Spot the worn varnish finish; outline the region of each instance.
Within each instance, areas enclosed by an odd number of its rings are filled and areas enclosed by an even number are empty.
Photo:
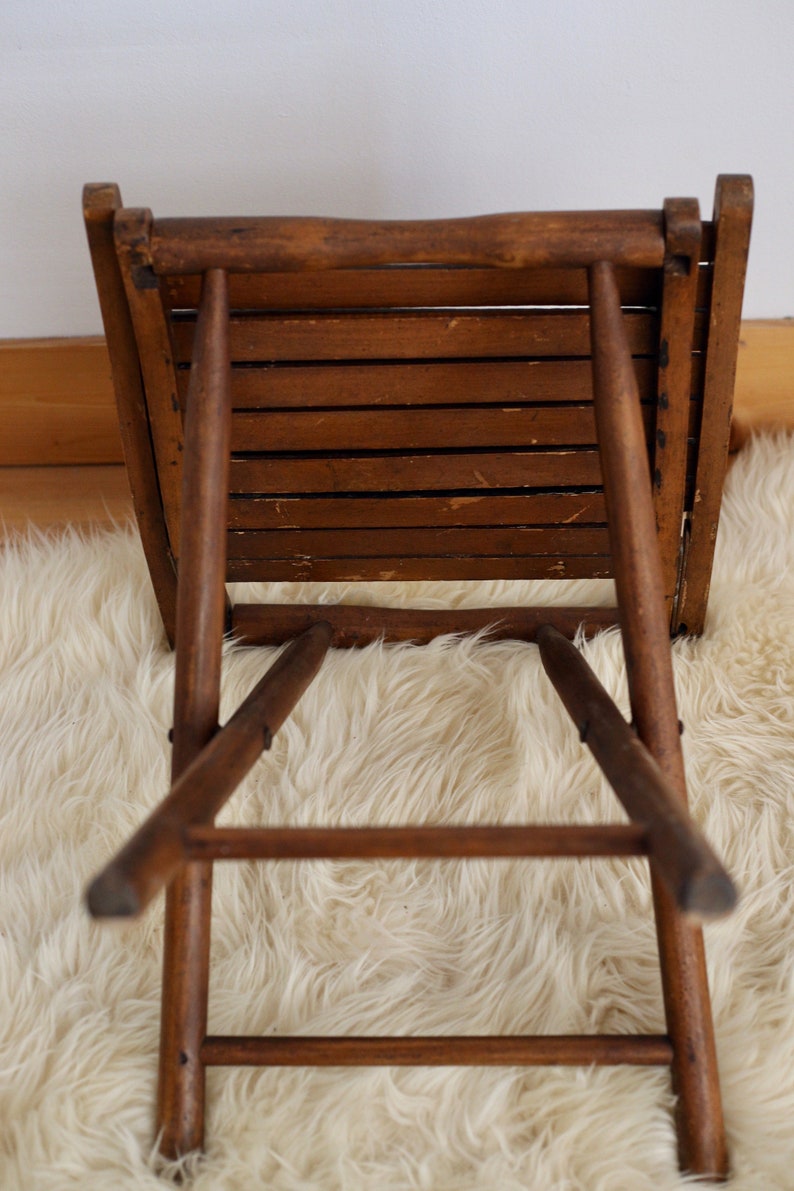
[[[465,1065],[497,1066],[522,1064],[539,1066],[628,1064],[644,1066],[665,1065],[670,1062],[671,1050],[669,1039],[663,1035],[471,1036],[366,1037],[350,1038],[328,1037],[236,1037],[208,1036],[202,1049],[202,1060],[207,1066],[238,1065],[320,1066],[349,1065],[361,1066],[380,1065],[458,1066]]]
[[[585,267],[602,257],[622,266],[653,267],[661,264],[665,253],[662,220],[658,211],[578,212],[519,213],[448,220],[400,221],[372,221],[296,217],[159,219],[152,231],[152,262],[157,274],[201,273],[215,266],[242,273],[370,267],[374,265],[435,263],[525,269],[540,266]]]
[[[225,529],[230,431],[230,402],[228,380],[228,309],[225,273],[215,269],[205,275],[197,328],[197,344],[184,431],[185,453],[182,500],[192,513],[181,522],[180,577],[177,594],[176,651],[172,769],[172,785],[178,781],[216,733],[220,697],[221,645],[226,613],[225,583]],[[179,869],[167,889],[166,902],[157,1121],[162,1153],[172,1156],[202,1146],[204,1130],[205,1073],[198,1053],[207,1029],[212,863],[192,861]],[[163,350],[159,322],[153,336],[155,358]],[[168,390],[171,370],[161,358],[157,365]],[[173,472],[168,464],[169,483],[173,483]]]
[[[701,223],[695,200],[668,200],[659,211],[504,215],[462,220],[377,223],[318,219],[154,219],[147,210],[124,209],[112,185],[86,188],[86,219],[113,367],[130,476],[149,565],[169,640],[176,620],[177,662],[172,788],[166,800],[92,886],[89,904],[98,915],[135,912],[168,882],[158,1125],[169,1157],[202,1145],[205,1067],[230,1064],[509,1063],[663,1063],[673,1068],[681,1167],[711,1178],[724,1177],[727,1164],[701,933],[688,917],[726,912],[735,900],[732,884],[688,815],[669,646],[669,633],[702,629],[723,475],[751,204],[749,178],[721,178],[713,223]],[[650,859],[668,1034],[631,1037],[265,1038],[205,1036],[211,872],[216,859],[647,855]],[[600,826],[428,826],[337,828],[215,828],[214,815],[313,677],[328,646],[353,649],[375,640],[426,642],[445,632],[487,632],[491,639],[538,641],[547,671],[634,823]],[[615,576],[619,607],[424,610],[361,606],[228,604],[224,581],[264,579],[525,578]],[[227,725],[217,728],[222,632],[247,645],[290,644]],[[634,724],[627,725],[569,639],[619,623],[622,627]]]
[[[662,566],[656,539],[649,470],[631,360],[620,313],[619,298],[612,266],[604,261],[590,268],[595,403],[616,582],[632,713],[640,737],[683,803],[686,790],[665,610]],[[678,1139],[683,1168],[723,1177],[727,1172],[727,1156],[701,931],[683,918],[658,870],[651,865],[667,1024],[673,1047],[673,1078],[678,1097]]]
[[[527,827],[511,825],[498,827],[292,828],[218,828],[188,827],[184,835],[186,854],[192,858],[220,860],[245,859],[270,859],[275,860],[348,858],[352,859],[417,858],[532,857],[544,858],[646,855],[650,849],[649,836],[644,826],[637,823],[593,826],[552,825]]]
[[[674,632],[698,634],[703,630],[728,452],[742,302],[753,207],[753,181],[747,176],[726,176],[718,179],[713,222],[716,247],[705,369],[702,422],[691,521],[684,545],[685,564],[683,569]]]
[[[652,466],[656,520],[667,618],[673,618],[681,558],[681,528],[686,502],[687,439],[696,435],[698,428],[695,420],[700,412],[695,402],[689,401],[692,390],[692,350],[701,343],[694,340],[701,237],[700,211],[696,201],[679,199],[665,201],[666,253],[663,274],[662,313],[659,335],[656,430],[652,454]]]
[[[247,645],[276,645],[292,639],[319,621],[330,623],[333,634],[331,644],[336,648],[362,647],[376,640],[392,643],[409,641],[422,645],[444,634],[486,632],[489,639],[535,641],[539,626],[551,624],[571,639],[580,629],[586,637],[619,624],[617,608],[559,607],[494,607],[477,609],[465,608],[452,610],[376,607],[369,605],[340,604],[336,605],[269,605],[236,603],[232,612],[231,627],[236,639]]]
[[[578,650],[554,628],[545,624],[536,633],[542,663],[579,731],[581,740],[586,743],[632,820],[646,828],[648,853],[671,898],[685,911],[704,917],[724,914],[734,908],[737,896],[730,878],[687,813],[679,792],[674,789],[648,750],[623,717]]]
[[[157,469],[152,448],[148,404],[142,382],[137,345],[118,260],[114,251],[113,224],[115,213],[122,205],[118,187],[112,184],[86,185],[83,195],[84,219],[106,335],[113,359],[113,377],[122,444],[135,513],[150,574],[168,639],[173,644],[175,637],[176,605],[176,576],[157,477]]]

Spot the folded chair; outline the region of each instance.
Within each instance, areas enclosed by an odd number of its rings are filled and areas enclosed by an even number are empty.
[[[90,886],[87,904],[96,917],[136,914],[167,885],[158,1121],[163,1154],[174,1157],[203,1146],[205,1068],[212,1065],[425,1064],[662,1064],[672,1069],[681,1167],[715,1180],[726,1175],[727,1160],[700,919],[732,909],[734,886],[687,813],[679,724],[673,689],[670,636],[702,632],[726,461],[742,295],[752,209],[750,178],[720,177],[712,222],[702,222],[694,199],[667,200],[661,210],[503,215],[443,221],[375,222],[298,218],[166,218],[123,207],[115,185],[87,185],[83,208],[111,359],[127,467],[145,555],[176,665],[171,793]],[[210,898],[213,860],[329,857],[638,856],[649,858],[666,1014],[666,1034],[633,1036],[269,1037],[207,1036]],[[545,671],[629,815],[627,825],[254,829],[213,826],[213,818],[312,681],[328,648],[358,647],[376,639],[425,643],[437,635],[487,627],[495,637],[537,642]],[[518,607],[440,612],[345,605],[230,605],[226,581],[612,577],[618,607]],[[247,645],[288,644],[226,725],[217,726],[223,634]],[[571,640],[620,623],[633,719],[626,723]]]

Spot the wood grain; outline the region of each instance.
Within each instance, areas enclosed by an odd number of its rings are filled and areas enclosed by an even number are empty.
[[[470,1036],[365,1037],[247,1036],[207,1036],[201,1051],[202,1062],[208,1066],[259,1066],[410,1065],[414,1066],[515,1065],[667,1065],[671,1060],[670,1040],[663,1035]]]
[[[308,217],[248,217],[166,218],[157,220],[153,229],[152,245],[154,269],[158,274],[201,273],[212,267],[226,268],[230,273],[353,268],[366,268],[381,264],[441,264],[522,269],[541,266],[585,267],[604,257],[621,266],[654,267],[662,264],[664,248],[660,211],[652,210],[524,212],[451,219],[400,221],[351,220]]]
[[[104,336],[0,340],[0,413],[4,430],[0,446],[0,466],[72,466],[123,463],[107,349]],[[794,319],[747,320],[742,323],[736,383],[735,412],[751,431],[773,425],[794,431],[794,396],[791,379],[794,374]],[[63,492],[65,500],[83,501],[81,475],[74,472]],[[45,501],[39,508],[40,524],[59,524],[63,520],[59,506],[49,509]],[[589,364],[585,365],[573,393],[576,400],[586,385],[589,392]],[[10,492],[6,509],[13,509],[14,519],[25,515]],[[94,489],[91,471],[85,473],[86,493]],[[546,391],[539,390],[541,400],[552,400]],[[101,520],[104,514],[98,503],[95,517]],[[342,387],[343,401],[349,403],[347,391]],[[290,403],[278,390],[280,403]],[[247,404],[246,398],[235,399],[235,404]],[[383,377],[387,394],[390,381]]]
[[[0,466],[46,464],[103,464],[121,462],[122,456],[109,359],[104,338],[96,336],[76,339],[33,339],[0,341],[0,410],[3,432],[0,436]]]

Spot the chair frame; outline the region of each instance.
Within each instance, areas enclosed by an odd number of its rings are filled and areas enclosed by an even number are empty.
[[[89,185],[84,192],[84,213],[113,370],[125,454],[142,541],[168,638],[176,647],[172,782],[169,795],[90,887],[89,908],[97,917],[135,914],[167,885],[158,1118],[161,1151],[171,1158],[203,1146],[205,1070],[212,1065],[431,1064],[663,1064],[672,1067],[681,1168],[718,1180],[728,1167],[700,918],[730,911],[735,901],[734,885],[689,817],[669,639],[678,632],[702,632],[727,453],[742,295],[752,209],[751,179],[724,175],[718,181],[713,222],[702,225],[695,200],[667,200],[662,211],[536,214],[406,223],[287,219],[154,219],[147,210],[124,208],[115,185]],[[229,473],[232,440],[229,285],[233,276],[386,268],[393,265],[437,263],[472,270],[579,270],[587,280],[595,420],[618,608],[500,608],[494,636],[537,641],[544,668],[632,821],[624,826],[579,827],[215,828],[212,820],[317,673],[328,648],[358,646],[374,639],[427,641],[443,632],[477,630],[493,623],[494,609],[441,612],[337,606],[230,605],[226,591]],[[392,1038],[224,1037],[206,1035],[212,864],[219,858],[485,856],[647,855],[650,865],[666,1017],[665,1035]],[[657,407],[651,460],[620,292],[624,269],[661,271]],[[218,727],[223,632],[249,644],[290,643],[227,724]],[[570,639],[581,625],[588,635],[620,620],[633,721],[627,725]],[[174,348],[163,313],[162,287],[194,276],[202,279],[184,418],[175,395]],[[693,338],[705,260],[711,272],[704,342],[703,395],[694,462],[688,455]],[[694,473],[696,498],[687,498],[687,470]]]

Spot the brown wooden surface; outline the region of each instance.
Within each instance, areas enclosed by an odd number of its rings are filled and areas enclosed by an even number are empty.
[[[211,267],[225,267],[230,272],[286,271],[295,269],[358,268],[393,262],[522,268],[542,266],[586,266],[604,257],[619,265],[653,267],[662,264],[664,248],[660,213],[655,210],[584,212],[514,213],[447,220],[375,221],[316,218],[190,218],[160,219],[154,224],[152,242],[153,263],[157,273],[200,273]]]
[[[466,407],[440,411],[433,408],[418,408],[362,410],[301,410],[236,414],[232,429],[232,450],[236,453],[274,451],[310,452],[315,451],[403,451],[556,446],[595,445],[595,431],[592,409],[588,406],[541,406],[507,407],[489,405],[485,407]]]
[[[380,454],[310,456],[292,458],[275,455],[234,458],[230,465],[230,489],[233,494],[264,492],[280,493],[403,492],[465,489],[464,495],[499,488],[548,488],[553,491],[573,487],[599,487],[602,481],[597,449],[495,451],[487,453],[460,452],[434,455],[405,453],[400,455]]]
[[[481,632],[487,629],[490,640],[508,639],[534,641],[539,625],[551,623],[570,639],[581,629],[586,637],[618,624],[616,608],[574,607],[505,607],[440,609],[393,608],[368,605],[334,604],[248,604],[239,602],[234,605],[231,621],[232,634],[241,644],[276,645],[290,640],[319,621],[327,621],[333,629],[332,645],[335,649],[360,647],[379,639],[390,642],[411,641],[422,645],[443,634]]]
[[[653,1066],[670,1064],[671,1049],[669,1039],[663,1035],[469,1036],[431,1037],[308,1037],[208,1036],[200,1054],[206,1066],[254,1066],[415,1065],[419,1066],[504,1065],[630,1065]]]
[[[103,336],[86,337],[0,340],[0,415],[3,425],[3,458],[7,467],[72,466],[121,463],[123,459],[107,349]],[[794,373],[794,320],[744,320],[740,332],[734,411],[750,434],[769,426],[794,430],[794,401],[791,378]],[[297,381],[289,398],[289,375],[280,374],[271,381],[282,405],[298,401],[301,382]],[[418,380],[395,391],[396,373],[379,364],[385,394],[399,390],[401,402],[410,400],[406,393]],[[589,361],[573,361],[582,378],[575,387],[574,399],[578,400],[584,384],[590,393]],[[345,404],[350,404],[350,370],[340,381]],[[243,375],[233,376],[233,386],[241,385],[235,404],[245,405]],[[79,499],[79,481],[64,488],[64,500]],[[538,400],[556,400],[538,381]],[[482,368],[524,368],[524,364],[513,361]],[[424,364],[418,370],[453,368],[457,365]],[[182,397],[188,380],[181,372],[177,379]],[[55,523],[62,520],[60,509],[53,509]],[[103,521],[102,509],[96,509],[96,520]],[[62,423],[51,414],[57,406]],[[513,391],[508,380],[507,400]],[[90,403],[85,402],[85,393],[91,393]],[[485,381],[480,392],[489,392]],[[319,398],[311,393],[311,405]],[[260,392],[258,378],[253,389]],[[414,367],[403,363],[398,369]]]
[[[693,392],[692,357],[701,237],[701,222],[697,200],[675,199],[664,202],[666,254],[664,266],[657,395],[656,432],[652,456],[655,512],[667,619],[671,620],[678,587],[682,522],[687,495],[686,479],[688,439],[694,439],[699,429],[700,406],[689,400]]]
[[[338,360],[446,358],[589,356],[589,320],[586,313],[566,311],[505,313],[501,311],[475,313],[451,309],[445,311],[317,313],[287,315],[263,314],[232,316],[230,330],[232,362]],[[656,351],[658,330],[655,315],[647,313],[628,313],[627,324],[632,355],[651,355]],[[173,326],[174,349],[178,363],[189,362],[193,333],[193,322],[176,321]]]
[[[169,330],[158,290],[149,286],[138,288],[139,272],[150,268],[148,244],[152,217],[149,211],[123,208],[115,217],[113,230],[118,259],[139,351],[140,369],[146,394],[146,404],[157,471],[157,479],[171,550],[176,554],[180,536],[180,516],[182,491],[183,426],[178,405],[174,354]]]
[[[341,530],[366,526],[371,529],[395,526],[436,527],[567,524],[572,525],[605,522],[603,494],[598,491],[529,493],[519,495],[501,495],[484,493],[411,497],[320,497],[299,499],[287,497],[235,498],[230,501],[229,524],[231,529],[320,529],[334,527]]]
[[[217,730],[178,773],[168,795],[151,814],[127,844],[93,881],[88,892],[88,906],[94,917],[124,917],[138,914],[173,877],[188,857],[186,825],[211,821],[262,753],[318,671],[327,650],[331,635],[330,625],[320,622],[292,642],[263,676],[224,727]]]
[[[180,579],[177,594],[173,743],[171,778],[174,785],[214,736],[218,723],[222,640],[226,609],[224,577],[230,419],[227,294],[224,274],[215,270],[204,279],[185,427],[185,463],[181,476],[184,504],[192,513],[182,521],[180,544]],[[190,862],[177,872],[166,893],[157,1120],[161,1152],[170,1158],[202,1147],[204,1132],[205,1072],[199,1052],[207,1027],[212,871],[212,863]],[[138,310],[139,324],[145,327],[154,319],[154,340],[163,344],[157,312],[148,303]],[[136,265],[135,244],[129,242],[125,256],[127,295],[134,287],[133,269]]]
[[[106,465],[35,467],[0,467],[0,536],[26,531],[30,527],[61,531],[70,526],[86,530],[98,526],[125,525],[134,517],[127,472],[122,464]]]
[[[89,464],[121,461],[119,432],[110,367],[104,339],[98,336],[84,339],[44,339],[0,340],[0,418],[3,424],[0,439],[0,466],[74,463]]]
[[[417,858],[533,857],[537,858],[630,856],[647,854],[646,830],[639,824],[584,825],[562,825],[479,827],[305,828],[220,828],[190,827],[186,833],[187,852],[192,858],[222,860],[242,859]]]
[[[703,631],[729,444],[742,302],[753,205],[753,185],[749,176],[719,177],[715,198],[714,223],[716,238],[716,250],[704,388],[704,414],[701,430],[695,495],[688,538],[684,556],[684,570],[677,611],[678,631],[699,634]]]
[[[588,359],[557,360],[517,360],[451,362],[445,361],[382,363],[265,364],[260,367],[234,367],[232,374],[232,399],[235,409],[291,410],[356,407],[487,404],[547,404],[591,402],[592,395],[592,370]],[[648,404],[656,404],[656,368],[654,360],[637,356],[635,363],[641,396]],[[187,374],[181,370],[177,379],[181,406],[187,389]]]
[[[506,556],[476,556],[416,557],[403,555],[399,557],[310,559],[306,558],[284,559],[230,559],[227,570],[228,581],[314,581],[321,582],[371,580],[384,581],[426,579],[447,581],[493,579],[559,579],[610,578],[613,572],[611,558],[607,555],[568,556],[564,558],[546,555]]]
[[[543,307],[570,305],[587,306],[588,298],[586,268],[555,268],[511,269],[429,266],[395,266],[384,268],[260,274],[232,274],[229,279],[231,308],[243,310],[324,310],[331,309],[530,305]],[[617,277],[624,306],[656,306],[659,296],[658,269],[617,268]],[[169,309],[190,310],[197,307],[199,287],[196,275],[177,275],[163,277],[164,296]],[[703,285],[709,284],[704,272]]]
[[[639,736],[683,802],[687,798],[669,644],[669,623],[664,606],[662,569],[656,539],[656,526],[640,408],[613,270],[603,262],[590,270],[594,373],[594,397],[631,706]],[[678,1099],[676,1117],[681,1169],[721,1178],[727,1173],[727,1155],[702,934],[681,915],[653,863],[651,868],[667,1026],[673,1045],[673,1080]]]
[[[586,743],[631,819],[646,828],[649,854],[656,869],[679,909],[699,917],[720,916],[733,910],[737,895],[729,876],[689,816],[679,794],[667,780],[658,765],[616,707],[577,648],[551,626],[541,626],[536,637],[543,666]]]
[[[104,325],[112,350],[118,423],[135,511],[145,555],[167,637],[172,644],[175,636],[176,597],[176,579],[151,444],[151,428],[142,383],[136,342],[122,277],[114,247],[113,230],[115,215],[122,202],[117,186],[101,185],[86,187],[83,194],[84,219]]]
[[[514,557],[548,555],[555,558],[569,554],[605,556],[609,551],[607,528],[569,526],[542,528],[475,526],[466,528],[398,528],[278,530],[271,531],[243,530],[230,532],[227,541],[228,559],[299,559],[307,557],[319,559],[347,558],[362,559],[389,557],[407,557],[411,559],[440,556]]]

